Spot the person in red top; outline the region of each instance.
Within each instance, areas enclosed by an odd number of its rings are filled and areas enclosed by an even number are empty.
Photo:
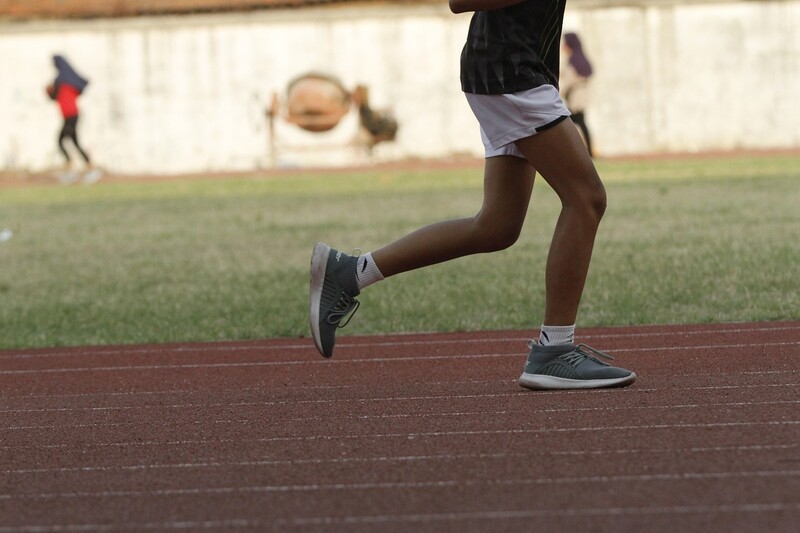
[[[63,56],[55,55],[53,58],[58,74],[53,83],[47,87],[47,93],[49,97],[57,102],[64,120],[58,139],[59,148],[66,159],[67,167],[71,165],[71,158],[64,144],[65,139],[70,139],[83,158],[87,165],[91,165],[90,158],[79,143],[77,133],[77,125],[79,117],[79,111],[77,103],[78,98],[88,84],[87,80],[76,73]]]

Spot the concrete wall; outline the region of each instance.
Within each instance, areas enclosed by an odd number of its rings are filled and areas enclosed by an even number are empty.
[[[0,86],[0,169],[39,171],[61,163],[54,141],[61,122],[56,107],[44,96],[44,87],[54,76],[50,55],[61,52],[92,82],[82,99],[81,137],[98,164],[116,172],[173,173],[264,168],[272,163],[265,110],[272,92],[282,92],[290,79],[311,69],[337,74],[347,86],[367,83],[376,107],[392,107],[401,125],[397,142],[378,146],[375,159],[444,156],[457,153],[481,154],[477,125],[458,87],[458,58],[470,16],[450,14],[444,2],[438,6],[314,9],[237,14],[60,22],[0,23],[0,59],[4,72]],[[564,29],[580,31],[597,72],[589,118],[600,154],[613,155],[668,151],[787,148],[800,146],[800,107],[796,104],[800,86],[800,4],[796,1],[782,1],[630,5],[600,8],[583,3],[569,9]],[[280,124],[279,136],[294,143],[329,148],[279,153],[280,164],[313,164],[359,162],[364,154],[340,147],[354,132],[333,132],[325,137],[307,137]],[[341,126],[352,129],[352,119]]]
[[[584,35],[588,49],[597,68],[590,120],[597,132],[599,151],[608,154],[625,154],[646,152],[784,148],[800,146],[800,129],[796,126],[800,111],[800,2],[794,1],[761,1],[757,2],[695,3],[627,8],[589,9],[572,11],[567,24]]]

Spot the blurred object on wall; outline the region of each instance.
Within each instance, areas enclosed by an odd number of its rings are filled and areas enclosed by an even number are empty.
[[[270,149],[273,166],[281,164],[280,159],[289,151],[331,150],[335,148],[342,148],[364,152],[367,156],[378,143],[395,140],[399,124],[390,111],[373,109],[369,102],[369,88],[365,85],[358,85],[350,92],[337,77],[325,73],[309,72],[295,78],[289,82],[284,98],[273,92],[270,106],[266,113],[269,125]]]
[[[380,142],[395,140],[399,126],[397,121],[393,114],[388,110],[376,110],[371,107],[369,101],[369,89],[364,85],[358,85],[353,92],[352,97],[353,102],[358,108],[362,127],[369,136],[368,143],[370,149]]]
[[[308,131],[315,132],[329,131],[337,126],[341,120],[348,112],[352,103],[349,93],[338,79],[324,74],[314,73],[307,73],[291,81],[288,86],[286,96],[286,110],[285,117],[286,121]]]

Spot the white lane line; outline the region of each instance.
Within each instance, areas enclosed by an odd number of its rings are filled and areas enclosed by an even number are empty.
[[[731,407],[766,406],[798,404],[800,400],[788,400],[784,401],[740,402],[699,404],[607,407],[579,408],[537,409],[537,414],[542,413],[616,411],[692,409],[708,407]],[[396,419],[404,418],[409,419],[419,419],[449,417],[478,417],[512,415],[523,413],[531,413],[528,407],[517,409],[494,411],[445,411],[433,413],[399,413],[371,415],[362,415],[350,414],[338,417],[349,420]],[[136,422],[117,423],[111,422],[100,423],[64,424],[51,424],[20,426],[9,426],[0,428],[3,431],[24,431],[39,430],[123,427],[133,427],[140,424]],[[286,420],[292,423],[325,420],[329,419],[329,415],[313,415],[302,417],[293,417]],[[212,424],[252,424],[253,420],[245,418],[240,419],[214,420]],[[189,407],[182,405],[171,406],[147,406],[154,408],[178,408]],[[209,424],[207,420],[194,420],[187,423],[199,424]],[[198,405],[193,408],[207,408],[212,406],[206,405]],[[264,405],[262,404],[245,404],[249,405]],[[222,406],[229,407],[226,403]],[[131,407],[127,409],[138,409]]]
[[[289,520],[281,519],[273,523],[275,527],[352,525],[363,524],[418,523],[484,520],[510,520],[539,518],[605,517],[663,515],[695,515],[770,513],[800,510],[800,503],[766,502],[768,503],[749,503],[721,505],[682,506],[628,507],[526,510],[518,511],[495,511],[452,513],[359,516],[297,518]]]
[[[300,344],[296,343],[278,344],[273,343],[244,345],[239,343],[231,344],[221,343],[217,345],[200,344],[193,346],[163,344],[157,347],[127,347],[113,348],[85,347],[85,353],[79,348],[61,351],[25,353],[0,353],[0,359],[23,359],[28,358],[97,356],[147,354],[194,354],[208,352],[229,353],[235,351],[254,351],[275,350],[279,351],[302,350],[316,353],[311,340],[306,343]],[[712,328],[688,331],[677,329],[671,329],[659,332],[610,333],[592,333],[580,334],[581,340],[612,338],[642,338],[667,336],[671,338],[678,336],[713,335],[763,332],[796,331],[800,330],[800,324],[785,326],[765,326],[725,328],[726,324],[721,324],[721,328]],[[434,337],[456,335],[455,333],[434,333],[418,332],[407,335],[431,335],[435,338],[422,340],[370,341],[355,343],[344,340],[337,343],[338,347],[356,348],[373,347],[392,347],[459,344],[476,344],[506,342],[527,342],[530,336],[521,333],[519,337],[506,337],[463,339],[438,339]],[[375,336],[377,337],[396,336],[395,334]]]
[[[403,396],[381,396],[350,398],[330,398],[305,400],[292,398],[277,400],[226,402],[202,403],[191,403],[121,406],[90,406],[70,407],[16,408],[0,410],[0,414],[85,412],[124,411],[145,409],[192,408],[190,409],[217,407],[264,406],[351,403],[369,403],[382,402],[421,401],[479,399],[509,397],[519,397],[523,402],[527,399],[533,400],[537,396],[521,390],[514,390],[505,392],[493,393],[453,394],[438,394]],[[670,388],[669,391],[682,390],[695,390],[781,387],[793,388],[800,385],[800,383],[783,383],[779,384],[757,384],[722,386],[707,386]],[[636,391],[648,393],[667,389],[655,389],[651,388]],[[632,394],[635,389],[628,389],[625,393]],[[626,408],[624,407],[614,407],[609,409]],[[576,409],[565,409],[565,411],[571,411]]]
[[[664,454],[705,454],[738,452],[756,453],[798,449],[799,444],[776,444],[774,445],[751,445],[678,448],[656,448],[571,450],[546,450],[538,449],[517,453],[439,454],[397,456],[329,458],[321,459],[268,459],[245,461],[222,461],[211,459],[205,461],[189,463],[175,463],[71,467],[0,470],[0,474],[9,475],[21,475],[50,473],[140,471],[170,469],[204,469],[242,467],[258,467],[337,464],[401,463],[421,462],[477,460],[518,458],[537,456],[558,457],[627,455]]]
[[[96,392],[92,393],[55,394],[31,394],[4,396],[0,395],[0,399],[7,400],[51,399],[56,400],[64,398],[95,398],[130,397],[164,395],[195,395],[208,396],[205,390],[174,389],[159,391]],[[673,392],[679,390],[704,390],[800,386],[800,383],[761,383],[757,384],[744,384],[682,387],[678,385],[666,389],[637,387],[622,389],[599,389],[592,391],[592,394],[632,394],[657,392],[667,390]],[[433,386],[440,385],[450,387],[466,384],[501,385],[501,386],[516,385],[516,379],[496,380],[438,381],[416,381],[417,385]],[[342,385],[325,385],[317,386],[303,384],[303,390],[325,390],[372,389],[368,384]],[[353,401],[353,399],[332,399],[300,400],[288,399],[284,400],[272,400],[273,404],[300,403],[330,403],[338,401]],[[230,388],[214,389],[215,394],[250,392],[256,391],[260,393],[269,392],[263,387]],[[784,371],[774,371],[726,373],[727,376],[771,374],[795,374],[794,369]],[[720,374],[693,374],[673,374],[674,378],[687,377],[717,376]],[[557,392],[559,395],[570,394],[586,395],[586,391],[565,390]],[[517,390],[516,394],[530,394],[525,391]],[[360,398],[355,400],[365,400],[374,401],[375,399]]]
[[[738,402],[695,404],[638,406],[599,407],[538,409],[536,414],[588,412],[633,411],[657,410],[694,409],[710,407],[746,407],[780,406],[800,404],[800,400],[786,400],[782,401]],[[530,414],[530,408],[525,407],[517,409],[488,411],[444,411],[433,413],[399,413],[371,415],[348,414],[338,417],[344,420],[380,420],[403,419],[428,419],[432,418],[504,416],[522,414]],[[122,427],[134,427],[142,424],[137,422],[99,422],[96,423],[23,425],[0,427],[0,431],[35,431],[39,430],[103,428]],[[149,406],[145,407],[154,409],[165,408],[183,408],[204,409],[221,406],[225,407],[249,405],[264,406],[268,403],[244,403],[238,404]],[[198,425],[215,424],[234,424],[249,425],[253,423],[253,419],[242,418],[238,419],[220,419],[209,422],[204,419],[185,422]],[[326,420],[330,415],[314,415],[310,416],[288,418],[287,422],[295,423]],[[140,410],[137,407],[115,408],[121,409]],[[68,409],[56,409],[52,411],[63,411]]]
[[[435,361],[440,360],[454,360],[500,358],[508,357],[523,358],[524,354],[516,353],[499,353],[443,355],[425,355],[386,357],[375,357],[359,359],[320,359],[277,361],[255,361],[232,363],[201,363],[156,365],[158,364],[92,367],[52,368],[21,370],[0,370],[0,375],[19,375],[86,372],[106,372],[197,369],[204,368],[235,368],[313,365],[344,365],[377,363]],[[730,344],[713,344],[705,345],[615,349],[614,354],[630,352],[639,353],[647,352],[690,351],[714,349],[722,350],[729,349],[760,348],[786,346],[800,346],[800,341],[790,342]]]
[[[121,531],[182,530],[194,531],[207,529],[226,530],[233,528],[273,527],[271,522],[242,519],[231,519],[229,520],[203,521],[183,521],[138,523],[132,522],[105,524],[69,524],[45,525],[0,526],[0,533],[96,533],[114,531]]]
[[[750,427],[776,427],[800,425],[800,420],[775,420],[771,421],[706,423],[654,424],[591,427],[585,426],[561,428],[555,427],[546,427],[529,429],[441,431],[408,433],[399,432],[395,433],[290,436],[235,439],[230,438],[163,441],[158,440],[101,443],[91,442],[42,444],[0,445],[1,450],[65,449],[72,448],[88,449],[92,448],[129,447],[157,447],[201,445],[231,443],[239,444],[246,443],[266,443],[380,439],[400,438],[406,440],[421,438],[458,437],[501,435],[520,435],[566,433],[580,433],[618,431],[649,431],[695,429],[720,429]]]
[[[713,480],[790,478],[800,476],[800,470],[758,470],[760,471],[720,472],[695,472],[661,473],[630,475],[613,475],[504,479],[456,479],[398,482],[373,482],[284,485],[232,486],[222,487],[199,487],[145,490],[112,490],[38,493],[10,493],[0,494],[0,501],[126,497],[173,496],[216,494],[270,493],[333,491],[382,490],[487,486],[513,486],[600,483],[614,483]]]
[[[37,393],[8,396],[0,395],[0,399],[14,399],[18,400],[35,399],[82,398],[101,397],[105,398],[120,397],[179,395],[209,395],[205,389],[165,389],[167,390],[117,391],[82,393],[57,393],[53,394]],[[494,380],[476,380],[431,381],[419,381],[418,384],[432,386],[440,385],[450,387],[458,387],[464,385],[494,385],[516,383],[514,379]],[[303,390],[343,390],[360,388],[366,389],[371,387],[367,384],[334,384],[330,385],[308,384],[303,385]],[[213,388],[214,394],[237,392],[235,393],[252,392],[258,392],[263,393],[269,389],[263,387],[237,387],[233,388]]]
[[[713,407],[738,407],[788,405],[800,404],[800,400],[776,400],[770,401],[725,402],[666,405],[648,405],[554,408],[536,408],[536,414],[543,413],[608,412],[612,411],[694,409]],[[261,402],[156,405],[107,407],[55,408],[43,409],[16,409],[0,411],[0,414],[20,414],[64,412],[125,411],[134,411],[172,409],[186,409],[199,410],[205,413],[207,409],[220,407],[224,408],[252,406],[263,407],[276,405],[277,402],[265,401]],[[383,413],[376,415],[367,415],[353,414],[337,415],[337,418],[359,420],[368,419],[415,418],[430,418],[460,416],[482,416],[530,413],[530,407],[524,405],[518,409],[486,411],[446,411],[411,413]],[[0,428],[0,430],[53,429],[115,426],[134,426],[136,422],[123,423],[70,424],[27,426],[11,426]],[[320,414],[311,416],[287,418],[287,422],[298,422],[329,419],[331,414]],[[237,420],[219,420],[215,423],[253,423],[248,418]],[[516,393],[501,394],[471,395],[468,398],[510,396]],[[370,403],[375,400],[363,399],[359,403]],[[193,423],[207,423],[203,419]],[[395,398],[391,401],[405,400],[403,398]],[[446,399],[456,399],[464,397],[448,397]],[[408,399],[416,402],[420,397]],[[426,397],[427,400],[443,397]],[[293,404],[300,402],[280,402]]]
[[[134,410],[142,408],[192,408],[254,406],[292,405],[303,404],[347,403],[352,402],[365,403],[381,401],[411,401],[441,399],[445,400],[466,399],[476,399],[515,396],[521,395],[516,390],[502,393],[488,393],[449,395],[430,395],[383,397],[319,399],[309,400],[288,399],[282,400],[271,400],[255,402],[213,403],[195,403],[164,405],[140,406],[99,406],[17,409],[1,410],[0,414],[50,412],[91,411],[113,411]]]
[[[621,507],[600,508],[486,511],[455,513],[406,514],[387,515],[320,517],[268,520],[246,518],[212,521],[184,521],[139,523],[131,522],[108,524],[79,524],[0,526],[0,533],[96,533],[114,531],[186,530],[193,531],[209,529],[226,530],[241,528],[267,530],[278,530],[293,527],[381,524],[421,524],[425,523],[487,520],[496,521],[540,518],[611,517],[629,516],[682,515],[758,514],[795,511],[800,510],[800,504],[776,502],[752,502],[739,504],[687,506]]]
[[[258,361],[227,363],[205,363],[171,364],[160,365],[156,364],[91,367],[53,368],[22,370],[6,370],[0,371],[0,375],[15,375],[38,374],[94,372],[138,371],[196,369],[265,367],[288,366],[315,365],[326,364],[331,365],[396,362],[416,361],[446,359],[477,359],[511,357],[523,358],[524,354],[517,353],[511,354],[484,354],[449,356],[401,356],[394,358],[383,358],[322,360],[317,358],[306,360],[272,361]]]
[[[325,526],[369,524],[420,524],[424,523],[487,520],[495,521],[540,518],[601,517],[676,515],[756,514],[799,511],[800,504],[776,502],[751,502],[742,504],[685,506],[624,507],[569,509],[513,510],[452,513],[410,514],[359,516],[315,517],[271,520],[251,519],[246,518],[211,521],[183,521],[138,523],[132,522],[109,524],[79,524],[0,526],[0,533],[88,533],[118,531],[184,530],[194,531],[207,529],[224,530],[241,528],[266,530],[279,530],[291,527]]]

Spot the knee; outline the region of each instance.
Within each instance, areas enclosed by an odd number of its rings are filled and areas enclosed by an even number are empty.
[[[602,218],[607,208],[607,196],[604,188],[601,184],[596,192],[592,194],[589,205],[591,211],[599,222]]]
[[[607,208],[607,195],[602,183],[598,181],[596,185],[582,191],[571,201],[563,201],[564,207],[573,207],[578,209],[583,215],[597,224],[600,222]]]
[[[481,219],[479,215],[475,221],[478,247],[480,252],[485,253],[500,251],[508,248],[515,244],[519,237],[521,232],[522,225],[513,221],[488,221]]]
[[[494,244],[489,251],[493,252],[496,251],[500,251],[508,248],[515,244],[519,237],[520,233],[519,229],[507,228],[502,231],[498,231],[495,235]]]

